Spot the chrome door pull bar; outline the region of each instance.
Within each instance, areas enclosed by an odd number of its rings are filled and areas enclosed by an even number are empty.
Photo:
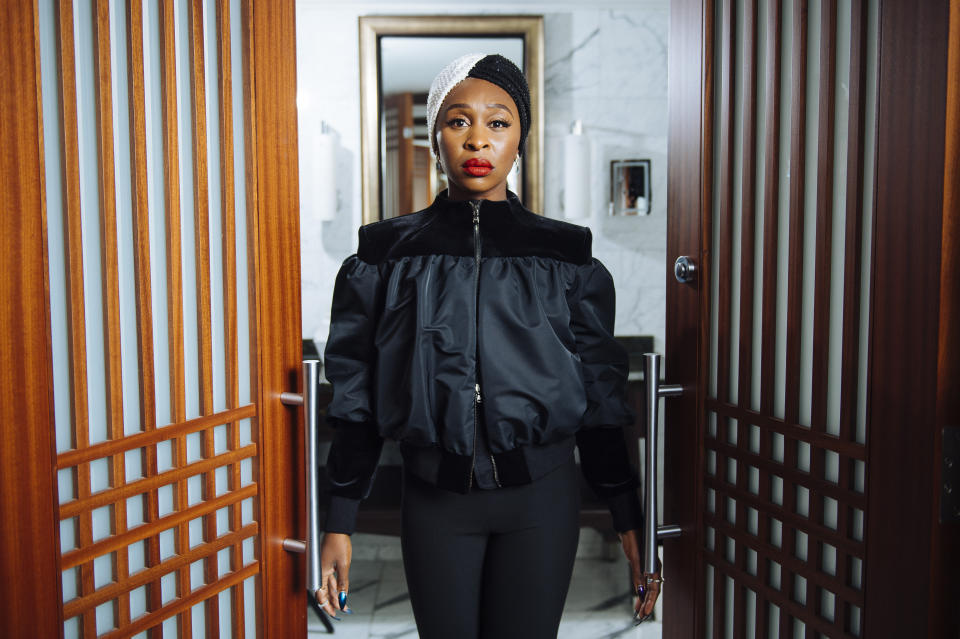
[[[321,586],[319,504],[320,500],[319,480],[317,472],[318,462],[319,412],[318,395],[319,369],[320,364],[318,360],[309,359],[303,361],[303,394],[295,393],[281,393],[280,400],[284,405],[304,406],[304,446],[307,525],[306,540],[287,538],[283,540],[283,548],[288,552],[306,555],[307,568],[306,573],[306,588],[311,598]]]
[[[643,568],[646,573],[655,573],[657,569],[657,548],[659,540],[680,536],[682,532],[679,525],[666,525],[658,526],[657,487],[658,414],[660,397],[676,397],[682,395],[683,389],[681,385],[671,384],[660,384],[659,379],[661,354],[656,353],[644,353],[644,376],[646,388],[646,401],[647,405],[646,426],[644,501],[644,547]]]

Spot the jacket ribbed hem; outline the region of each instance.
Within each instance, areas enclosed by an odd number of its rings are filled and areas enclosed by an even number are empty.
[[[573,436],[555,443],[538,446],[526,446],[493,455],[501,487],[519,486],[533,482],[560,466],[572,456],[576,441]],[[458,454],[436,447],[418,447],[401,443],[400,448],[405,469],[422,480],[439,488],[463,494],[470,492],[471,488],[469,481],[472,457]],[[614,531],[621,532],[643,528],[643,514],[636,488],[636,481],[626,491],[603,499],[612,516]],[[358,511],[361,500],[331,494],[323,528],[325,532],[351,534],[355,531]]]
[[[493,455],[501,488],[531,483],[559,466],[572,456],[575,443],[575,437],[570,437],[558,442],[536,446],[526,446]],[[400,447],[405,466],[412,474],[437,487],[459,493],[469,493],[473,456],[457,454],[437,447],[417,447],[401,443]]]

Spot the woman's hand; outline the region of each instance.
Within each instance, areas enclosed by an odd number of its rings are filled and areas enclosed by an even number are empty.
[[[346,598],[349,587],[349,570],[352,553],[352,546],[350,536],[346,534],[336,533],[325,533],[321,543],[321,582],[322,586],[315,594],[316,600],[327,614],[336,619],[340,619],[336,613],[342,611],[352,614],[351,610],[346,606]]]
[[[635,595],[639,592],[638,587],[643,585],[645,589],[644,597],[638,597],[635,606],[635,619],[642,621],[652,613],[657,599],[660,593],[660,571],[650,574],[644,573],[642,563],[643,559],[640,544],[642,533],[638,528],[619,534],[624,553],[631,567],[631,572]],[[648,583],[646,577],[652,577],[656,580]]]

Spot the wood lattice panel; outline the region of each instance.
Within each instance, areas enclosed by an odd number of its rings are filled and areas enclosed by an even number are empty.
[[[876,2],[716,0],[707,32],[713,63],[707,99],[714,117],[706,173],[712,213],[708,255],[710,326],[709,390],[705,408],[702,551],[706,567],[706,630],[709,637],[859,637],[863,598],[866,449],[865,442],[866,312],[869,290],[870,222],[876,82]]]
[[[200,2],[49,0],[38,4],[43,95],[54,378],[64,631],[66,637],[176,636],[241,637],[256,634],[261,549],[259,412],[256,404],[254,242],[255,225],[246,205],[256,198],[248,165],[252,132],[249,57],[250,6],[239,0]]]

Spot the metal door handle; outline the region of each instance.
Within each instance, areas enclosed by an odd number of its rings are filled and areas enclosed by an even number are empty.
[[[673,525],[658,526],[657,493],[657,447],[659,398],[664,397],[674,397],[682,395],[684,389],[679,385],[660,384],[660,363],[661,355],[657,353],[644,353],[644,376],[646,388],[647,422],[645,466],[644,501],[645,514],[644,529],[644,553],[643,564],[645,573],[654,573],[657,569],[657,546],[660,539],[676,537],[681,534],[681,526]]]
[[[287,405],[302,405],[304,409],[305,478],[306,496],[307,528],[306,541],[288,538],[283,541],[283,548],[290,552],[305,554],[307,562],[306,579],[306,587],[310,597],[321,587],[320,541],[319,506],[320,500],[319,479],[317,474],[318,462],[319,410],[318,398],[319,360],[308,359],[303,361],[303,394],[295,393],[281,393],[280,400]]]

